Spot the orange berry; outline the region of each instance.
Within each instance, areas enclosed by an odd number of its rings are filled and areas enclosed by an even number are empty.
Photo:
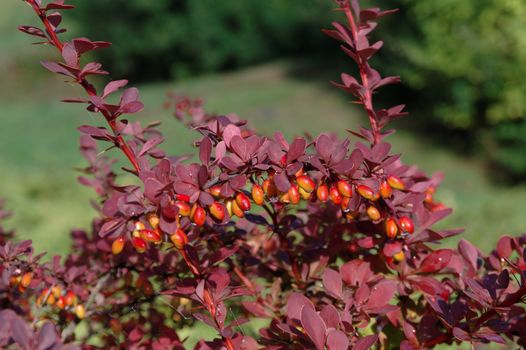
[[[191,208],[189,204],[186,202],[180,201],[178,201],[174,204],[178,207],[179,211],[179,215],[183,216],[184,217],[190,216],[191,212]]]
[[[245,212],[251,209],[251,203],[249,198],[246,194],[242,192],[238,192],[235,199],[240,209]]]
[[[280,202],[283,203],[287,204],[291,202],[290,197],[290,196],[289,192],[287,192],[283,194],[280,198]]]
[[[234,215],[240,218],[243,218],[244,216],[244,212],[239,206],[236,200],[232,200],[232,211]]]
[[[337,188],[340,194],[345,197],[352,197],[352,190],[351,186],[347,181],[343,180],[339,180],[337,183]]]
[[[260,185],[256,184],[252,187],[252,191],[251,192],[253,201],[258,205],[262,205],[264,201],[264,193],[263,189]]]
[[[385,227],[387,236],[390,238],[394,238],[397,236],[398,232],[398,227],[395,220],[392,218],[388,218],[385,222]]]
[[[401,251],[393,255],[394,260],[398,262],[400,262],[404,260],[405,259],[405,255],[403,251]]]
[[[341,194],[337,188],[333,186],[332,186],[329,191],[329,196],[332,202],[336,205],[340,205],[343,199]]]
[[[193,209],[192,210],[193,212],[192,217],[192,221],[196,226],[200,227],[204,225],[206,218],[206,211],[201,207],[196,204],[195,204]]]
[[[412,220],[409,217],[405,216],[404,216],[399,219],[399,222],[403,232],[408,232],[406,233],[412,234],[414,231],[414,224]]]
[[[55,296],[51,293],[51,295],[50,293],[46,300],[46,304],[49,305],[54,305],[56,300]]]
[[[304,188],[299,187],[298,189],[299,193],[304,200],[309,200],[311,198],[312,192],[308,192],[303,189]]]
[[[147,216],[147,219],[152,228],[156,229],[159,226],[160,220],[157,214],[153,213],[149,213]]]
[[[225,205],[230,217],[232,217],[233,213],[233,204],[234,200],[230,199],[231,200],[226,200]]]
[[[32,280],[33,274],[32,272],[28,272],[24,274],[21,279],[20,284],[22,287],[27,288],[30,284]]]
[[[11,275],[9,279],[9,283],[11,287],[15,287],[19,285],[21,281],[21,275]]]
[[[263,181],[263,185],[262,186],[264,191],[268,197],[275,197],[278,193],[277,189],[274,183],[269,179]]]
[[[298,188],[298,186],[294,185],[292,185],[288,191],[289,196],[291,204],[298,204],[300,200],[300,194]]]
[[[134,225],[135,225],[135,230],[141,230],[146,228],[144,224],[140,221],[136,221]]]
[[[405,188],[405,186],[401,179],[395,176],[391,175],[387,177],[387,180],[388,184],[393,188],[399,190],[404,190]]]
[[[81,320],[85,318],[85,314],[86,312],[84,306],[80,304],[77,304],[75,308],[75,314],[77,318]]]
[[[299,169],[294,175],[296,177],[300,177],[304,174],[303,167]]]
[[[381,185],[380,186],[380,193],[382,197],[382,198],[386,199],[391,197],[392,193],[392,189],[390,185],[389,185],[387,181],[382,181]]]
[[[357,188],[357,192],[364,198],[369,200],[373,200],[376,196],[374,192],[370,187],[363,185],[359,185]]]
[[[51,292],[54,296],[54,297],[58,299],[61,295],[62,293],[62,289],[58,286],[54,286],[51,288]]]
[[[349,203],[351,199],[352,198],[347,197],[343,197],[342,200],[341,204],[341,208],[344,212],[348,212],[349,210]]]
[[[65,300],[63,296],[60,296],[57,301],[55,305],[57,307],[62,310],[66,307],[66,305]]]
[[[375,221],[380,219],[381,217],[380,211],[374,206],[369,206],[367,209],[367,214],[371,220]]]
[[[170,236],[171,241],[178,250],[182,250],[184,247],[188,242],[188,238],[185,232],[181,229],[177,229],[175,233]]]
[[[153,242],[151,243],[157,244],[161,243],[162,239],[161,235],[160,234],[157,230],[144,229],[139,231],[140,237],[146,241],[149,242]]]
[[[305,191],[309,193],[313,192],[315,188],[315,184],[313,180],[308,176],[304,175],[297,177],[296,181],[297,181],[298,186]]]
[[[147,243],[143,238],[139,237],[133,237],[132,240],[132,245],[136,250],[139,253],[143,253],[146,251],[147,247]]]
[[[217,198],[220,197],[221,193],[221,186],[219,185],[214,185],[216,186],[212,186],[209,190],[209,193],[213,196]]]
[[[125,240],[123,236],[122,236],[120,237],[119,237],[112,242],[112,253],[115,255],[117,255],[121,253],[123,249],[125,244]]]
[[[209,207],[209,211],[212,216],[213,217],[219,221],[223,221],[224,220],[226,216],[226,212],[225,208],[222,204],[218,202],[213,202]]]

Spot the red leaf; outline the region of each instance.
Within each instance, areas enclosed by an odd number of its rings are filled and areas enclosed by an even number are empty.
[[[428,273],[440,271],[448,265],[453,253],[451,249],[441,249],[433,252],[426,257],[421,264],[418,271],[422,273]]]

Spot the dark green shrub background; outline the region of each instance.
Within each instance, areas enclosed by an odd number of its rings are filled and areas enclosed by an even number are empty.
[[[76,11],[72,12],[78,21],[81,32],[117,43],[110,52],[101,53],[101,58],[110,65],[115,74],[125,75],[142,80],[153,80],[175,78],[196,74],[235,68],[294,53],[319,52],[322,47],[329,46],[319,29],[326,23],[331,7],[330,1],[323,0],[166,0],[78,0]]]
[[[526,120],[526,0],[377,0],[372,2],[386,8],[399,7],[401,11],[380,25],[380,35],[387,43],[379,63],[383,72],[400,75],[414,99],[410,104],[427,127],[431,125],[438,139],[447,139],[450,130],[461,131],[460,136],[466,140],[467,150],[485,151],[485,156],[501,166],[500,173],[522,179],[526,178]],[[326,0],[77,0],[78,11],[74,11],[80,31],[94,38],[104,38],[116,43],[112,50],[101,53],[101,59],[110,66],[115,75],[128,76],[141,81],[164,80],[236,68],[292,54],[302,57],[323,57],[339,55],[333,43],[320,34],[320,28],[329,26],[332,1]]]

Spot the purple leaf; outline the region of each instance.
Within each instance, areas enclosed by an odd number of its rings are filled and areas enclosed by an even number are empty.
[[[325,269],[323,276],[323,283],[326,290],[328,294],[339,299],[343,298],[342,297],[342,279],[340,275],[337,271],[330,269]]]
[[[318,350],[324,350],[326,338],[326,326],[322,318],[318,314],[315,310],[308,307],[303,307],[301,314],[301,323],[306,332],[309,337],[313,342]]]
[[[347,350],[349,347],[349,340],[345,333],[339,330],[333,329],[329,331],[327,338],[327,344],[328,350]]]
[[[466,261],[470,263],[474,270],[478,270],[477,269],[478,249],[474,246],[468,241],[463,239],[462,238],[458,244],[458,250],[459,252]]]
[[[379,336],[375,335],[369,335],[369,336],[362,338],[358,340],[353,348],[353,350],[367,350],[371,348],[377,341]]]

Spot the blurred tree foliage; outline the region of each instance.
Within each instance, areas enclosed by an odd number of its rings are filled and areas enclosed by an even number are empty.
[[[483,144],[491,156],[509,174],[524,178],[526,174],[526,78],[526,0],[378,0],[379,5],[386,8],[399,7],[401,11],[386,22],[380,34],[388,44],[385,49],[383,67],[390,73],[401,75],[405,84],[420,93],[419,102],[435,121],[451,129],[467,130],[478,138],[473,144],[478,145]]]
[[[286,55],[317,51],[330,44],[318,28],[328,25],[327,15],[333,5],[330,1],[322,0],[129,0],[77,0],[78,10],[74,12],[82,33],[87,33],[92,38],[102,38],[116,43],[110,51],[100,53],[102,61],[110,66],[114,74],[131,76],[137,80],[149,80],[175,78],[244,66]]]
[[[426,123],[443,125],[446,129],[467,131],[465,135],[476,135],[469,141],[476,146],[483,145],[490,155],[506,172],[520,178],[526,179],[526,88],[526,0],[371,0],[369,4],[377,4],[384,8],[400,7],[398,15],[388,17],[380,27],[380,35],[387,43],[380,63],[383,72],[402,76],[404,82],[417,97],[410,104],[419,106],[419,113],[429,117]],[[130,76],[137,80],[155,80],[184,77],[195,74],[235,68],[287,55],[310,55],[331,52],[340,55],[333,42],[322,35],[319,29],[328,27],[331,20],[328,16],[335,3],[327,0],[77,0],[78,11],[73,12],[77,19],[80,31],[95,39],[103,39],[115,42],[113,49],[100,52],[101,58],[117,77]]]

